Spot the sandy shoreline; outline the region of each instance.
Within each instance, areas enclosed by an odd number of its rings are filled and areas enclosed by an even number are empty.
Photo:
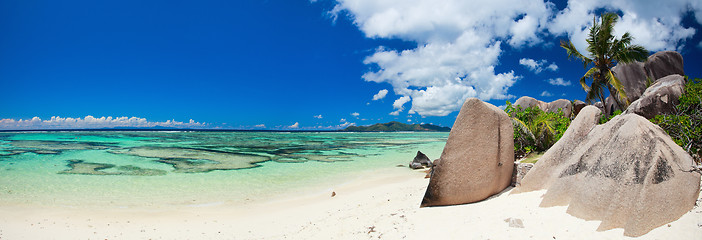
[[[404,174],[371,175],[309,195],[269,202],[235,206],[217,203],[157,208],[130,208],[96,209],[73,207],[0,206],[0,239],[346,239],[533,239],[629,239],[623,236],[623,228],[600,232],[596,231],[599,221],[586,221],[566,214],[566,207],[538,208],[543,191],[515,194],[510,194],[510,189],[488,200],[472,204],[446,207],[418,208],[429,179],[423,179],[424,172],[408,172]],[[668,226],[660,226],[639,239],[702,239],[702,207],[697,207]],[[524,227],[512,227],[504,220],[509,218],[520,219]],[[337,196],[330,196],[333,190]]]

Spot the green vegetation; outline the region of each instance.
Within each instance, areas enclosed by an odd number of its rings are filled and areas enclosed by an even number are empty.
[[[426,131],[443,132],[447,132],[451,130],[451,129],[447,127],[443,127],[430,124],[406,124],[394,121],[387,123],[380,123],[369,126],[351,126],[339,131],[354,132],[384,132],[407,131]]]
[[[586,40],[588,44],[587,50],[589,54],[588,56],[581,54],[575,47],[571,41],[561,41],[560,46],[566,50],[569,58],[574,57],[582,60],[585,69],[591,64],[593,65],[580,80],[581,85],[586,92],[586,101],[591,104],[593,99],[598,99],[605,104],[605,94],[604,87],[608,89],[620,109],[626,109],[630,103],[627,97],[623,86],[611,69],[619,62],[624,63],[629,63],[635,61],[645,61],[649,53],[644,47],[631,44],[633,37],[627,32],[620,39],[616,39],[613,33],[613,28],[618,19],[618,15],[614,13],[606,13],[601,16],[601,22],[599,23],[593,19],[593,25]],[[586,84],[588,79],[593,80],[590,85]]]
[[[557,113],[544,112],[537,107],[532,107],[523,109],[519,106],[514,106],[507,100],[505,111],[511,116],[514,129],[514,145],[515,157],[520,158],[526,156],[532,152],[543,152],[549,148],[561,138],[571,122],[570,118],[566,118],[560,109]]]
[[[621,114],[622,112],[621,110],[617,110],[613,112],[612,115],[608,116],[603,115],[600,117],[599,124],[603,124],[607,122],[616,116]]]
[[[702,148],[702,79],[695,79],[693,80],[688,80],[685,89],[685,93],[679,99],[679,103],[676,107],[676,111],[674,114],[658,115],[651,119],[653,123],[657,124],[667,132],[675,142],[693,156],[697,164],[701,164],[700,156]]]

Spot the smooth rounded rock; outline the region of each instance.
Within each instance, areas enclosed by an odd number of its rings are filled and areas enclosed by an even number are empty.
[[[547,151],[526,175],[519,186],[512,193],[547,189],[541,203],[541,207],[560,206],[568,205],[567,213],[586,220],[601,220],[598,231],[603,231],[615,228],[624,228],[624,236],[635,237],[644,235],[653,229],[676,220],[693,208],[699,194],[700,174],[692,171],[694,164],[692,157],[673,141],[661,128],[635,113],[619,115],[602,125],[596,125],[600,110],[590,106],[582,110],[559,141]]]
[[[664,77],[656,81],[656,83],[649,87],[639,99],[631,104],[626,110],[625,113],[634,113],[650,119],[657,115],[664,114],[670,114],[675,112],[675,106],[679,103],[679,99],[682,95],[684,93],[685,81],[683,76],[675,74]]]
[[[551,112],[556,113],[560,109],[563,113],[566,118],[570,118],[571,115],[573,111],[573,107],[572,103],[568,100],[564,99],[559,99],[554,101],[547,104],[547,108],[546,112]]]
[[[684,76],[683,58],[680,53],[673,51],[660,51],[648,57],[644,67],[648,75],[654,82],[659,79],[670,75],[675,74]]]
[[[548,103],[544,102],[528,96],[523,96],[515,101],[514,106],[519,106],[523,109],[525,109],[531,107],[537,107],[543,111],[547,111],[548,107]]]
[[[612,69],[616,76],[619,80],[624,88],[627,97],[630,103],[638,99],[643,93],[646,89],[647,80],[648,76],[644,67],[644,63],[640,62],[631,62],[633,63],[623,64],[621,63],[614,67]]]
[[[421,206],[451,205],[469,203],[483,200],[503,190],[510,185],[514,162],[514,148],[512,123],[510,117],[502,110],[488,103],[483,102],[475,98],[470,98],[465,101],[457,117],[440,158],[440,164],[435,165]]]

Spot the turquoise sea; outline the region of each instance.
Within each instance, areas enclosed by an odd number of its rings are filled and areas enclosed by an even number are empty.
[[[433,159],[438,159],[449,133],[353,133],[331,132],[256,132],[118,131],[68,131],[64,132],[0,132],[0,204],[20,204],[77,207],[84,206],[112,206],[121,207],[178,205],[235,204],[264,200],[273,200],[279,197],[325,190],[358,178],[375,174],[411,172],[407,166],[419,149]]]

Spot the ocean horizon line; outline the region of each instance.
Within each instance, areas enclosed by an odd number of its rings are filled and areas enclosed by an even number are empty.
[[[142,132],[278,132],[282,133],[289,132],[298,132],[303,133],[322,132],[326,133],[333,132],[356,133],[370,132],[377,133],[405,133],[428,132],[441,132],[439,131],[344,131],[344,129],[328,130],[314,130],[300,129],[296,130],[290,129],[282,129],[278,130],[274,129],[209,129],[171,128],[166,129],[138,128],[87,128],[83,129],[10,129],[0,129],[0,133],[35,132],[113,132],[127,132],[131,131]]]

